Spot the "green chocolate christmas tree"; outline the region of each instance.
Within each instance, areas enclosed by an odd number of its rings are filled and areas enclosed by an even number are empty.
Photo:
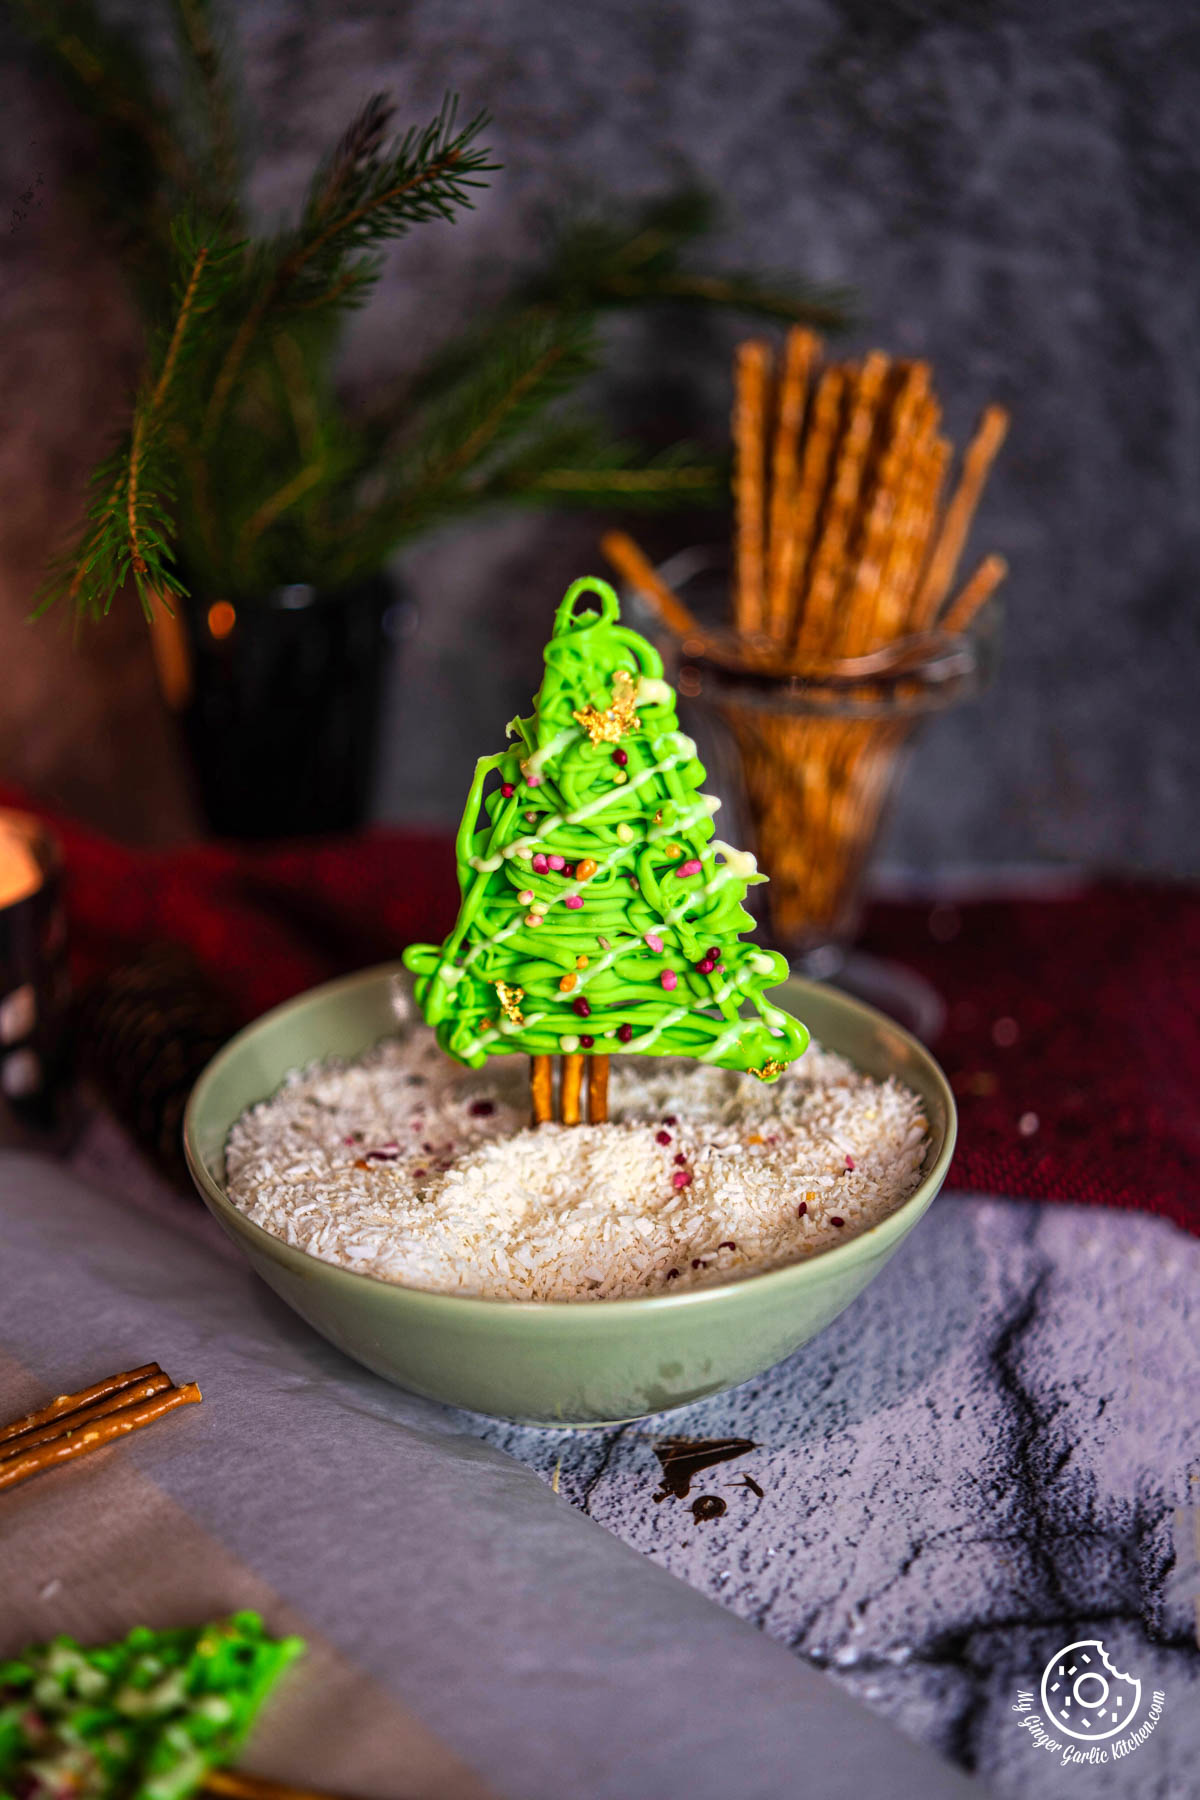
[[[784,957],[740,941],[754,923],[743,904],[748,885],[762,881],[753,857],[714,838],[712,818],[718,802],[700,791],[705,775],[693,741],[681,731],[658,653],[642,636],[620,624],[617,597],[607,582],[585,577],[571,586],[558,610],[532,717],[510,723],[511,749],[479,760],[456,844],[462,905],[454,930],[442,946],[414,945],[405,953],[419,1004],[445,1052],[473,1068],[495,1053],[524,1052],[533,1057],[534,1118],[549,1118],[550,1057],[565,1056],[561,1112],[564,1122],[576,1122],[583,1060],[589,1058],[590,1119],[602,1119],[609,1054],[682,1055],[772,1080],[807,1047],[806,1028],[764,998],[789,973]]]
[[[264,1633],[259,1616],[246,1612],[204,1628],[156,1631],[140,1626],[120,1642],[86,1650],[66,1635],[0,1665],[0,1800],[30,1794],[95,1796],[95,1800],[185,1800],[199,1789],[208,1773],[231,1762],[278,1677],[305,1648],[300,1638],[272,1639]]]

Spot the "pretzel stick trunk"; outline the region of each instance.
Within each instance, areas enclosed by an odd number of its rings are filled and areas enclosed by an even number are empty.
[[[46,1470],[89,1453],[116,1439],[150,1424],[177,1406],[199,1402],[202,1397],[197,1384],[189,1383],[122,1409],[76,1431],[69,1431],[62,1436],[0,1464],[0,1490],[13,1486]]]
[[[951,604],[939,622],[940,629],[952,634],[960,634],[966,631],[1008,572],[1007,563],[1001,555],[993,554],[986,557]]]
[[[74,1394],[60,1395],[45,1405],[0,1428],[0,1443],[48,1423],[66,1413],[72,1412],[153,1376],[163,1374],[160,1366],[155,1362],[134,1370],[116,1374]]]
[[[49,1424],[24,1432],[0,1445],[0,1465],[12,1458],[78,1429],[125,1407],[147,1399],[172,1387],[172,1382],[166,1374],[161,1372],[79,1410],[61,1415]]]
[[[799,473],[799,441],[810,375],[820,350],[820,340],[813,332],[795,326],[788,335],[777,424],[771,462],[771,487],[767,558],[766,630],[779,643],[790,637],[795,538],[793,532],[793,512]]]
[[[530,1084],[532,1123],[535,1127],[551,1120],[553,1116],[553,1089],[552,1060],[549,1055],[531,1056]]]
[[[761,633],[765,623],[764,551],[765,547],[766,406],[771,363],[770,347],[763,341],[751,340],[740,345],[737,352],[733,428],[735,459],[734,472],[736,551],[735,611],[738,630],[745,634]]]
[[[948,592],[990,469],[1007,433],[1009,416],[1004,406],[992,405],[985,409],[976,433],[965,454],[959,485],[947,508],[940,532],[933,549],[917,602],[914,621],[915,629],[924,629],[937,614]]]
[[[610,1067],[610,1060],[607,1054],[589,1057],[587,1074],[588,1118],[591,1124],[605,1123],[608,1119],[608,1091]]]
[[[560,1092],[560,1120],[565,1125],[579,1125],[581,1114],[581,1099],[585,1057],[580,1053],[565,1055],[562,1059],[562,1074]]]

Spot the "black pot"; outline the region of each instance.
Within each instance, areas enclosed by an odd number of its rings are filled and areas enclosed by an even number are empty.
[[[404,606],[394,583],[383,573],[340,591],[323,591],[305,583],[278,587],[253,602],[231,602],[199,592],[184,603],[192,649],[193,690],[183,721],[200,803],[209,828],[218,836],[259,839],[308,836],[354,830],[366,821],[374,776],[387,653]]]

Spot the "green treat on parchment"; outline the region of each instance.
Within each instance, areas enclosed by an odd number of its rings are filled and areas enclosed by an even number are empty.
[[[764,993],[789,975],[785,958],[740,940],[755,924],[743,905],[748,885],[765,880],[751,857],[714,837],[715,799],[700,792],[705,776],[692,739],[679,730],[674,695],[653,645],[620,622],[617,597],[607,582],[587,577],[572,584],[558,609],[532,717],[511,721],[509,750],[479,759],[456,845],[461,912],[444,945],[413,945],[405,952],[418,1003],[446,1053],[474,1068],[496,1053],[680,1055],[774,1079],[808,1044],[805,1027],[768,1001]]]
[[[183,1800],[197,1791],[208,1772],[232,1761],[279,1676],[306,1648],[299,1637],[267,1637],[257,1614],[243,1611],[224,1621],[200,1628],[156,1631],[141,1626],[117,1643],[86,1650],[65,1635],[0,1665],[0,1800],[53,1800],[69,1794],[83,1800]]]

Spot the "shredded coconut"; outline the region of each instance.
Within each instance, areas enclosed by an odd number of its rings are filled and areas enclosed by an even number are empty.
[[[273,1097],[248,1110],[232,1128],[226,1154],[229,1197],[254,1223],[317,1258],[407,1286],[516,1300],[587,1300],[631,1297],[720,1283],[807,1258],[878,1224],[918,1186],[929,1139],[920,1099],[897,1081],[875,1082],[815,1044],[773,1084],[681,1059],[613,1058],[609,1124],[529,1128],[523,1059],[502,1059],[470,1074],[445,1057],[422,1025],[350,1063],[328,1061],[293,1073]]]

